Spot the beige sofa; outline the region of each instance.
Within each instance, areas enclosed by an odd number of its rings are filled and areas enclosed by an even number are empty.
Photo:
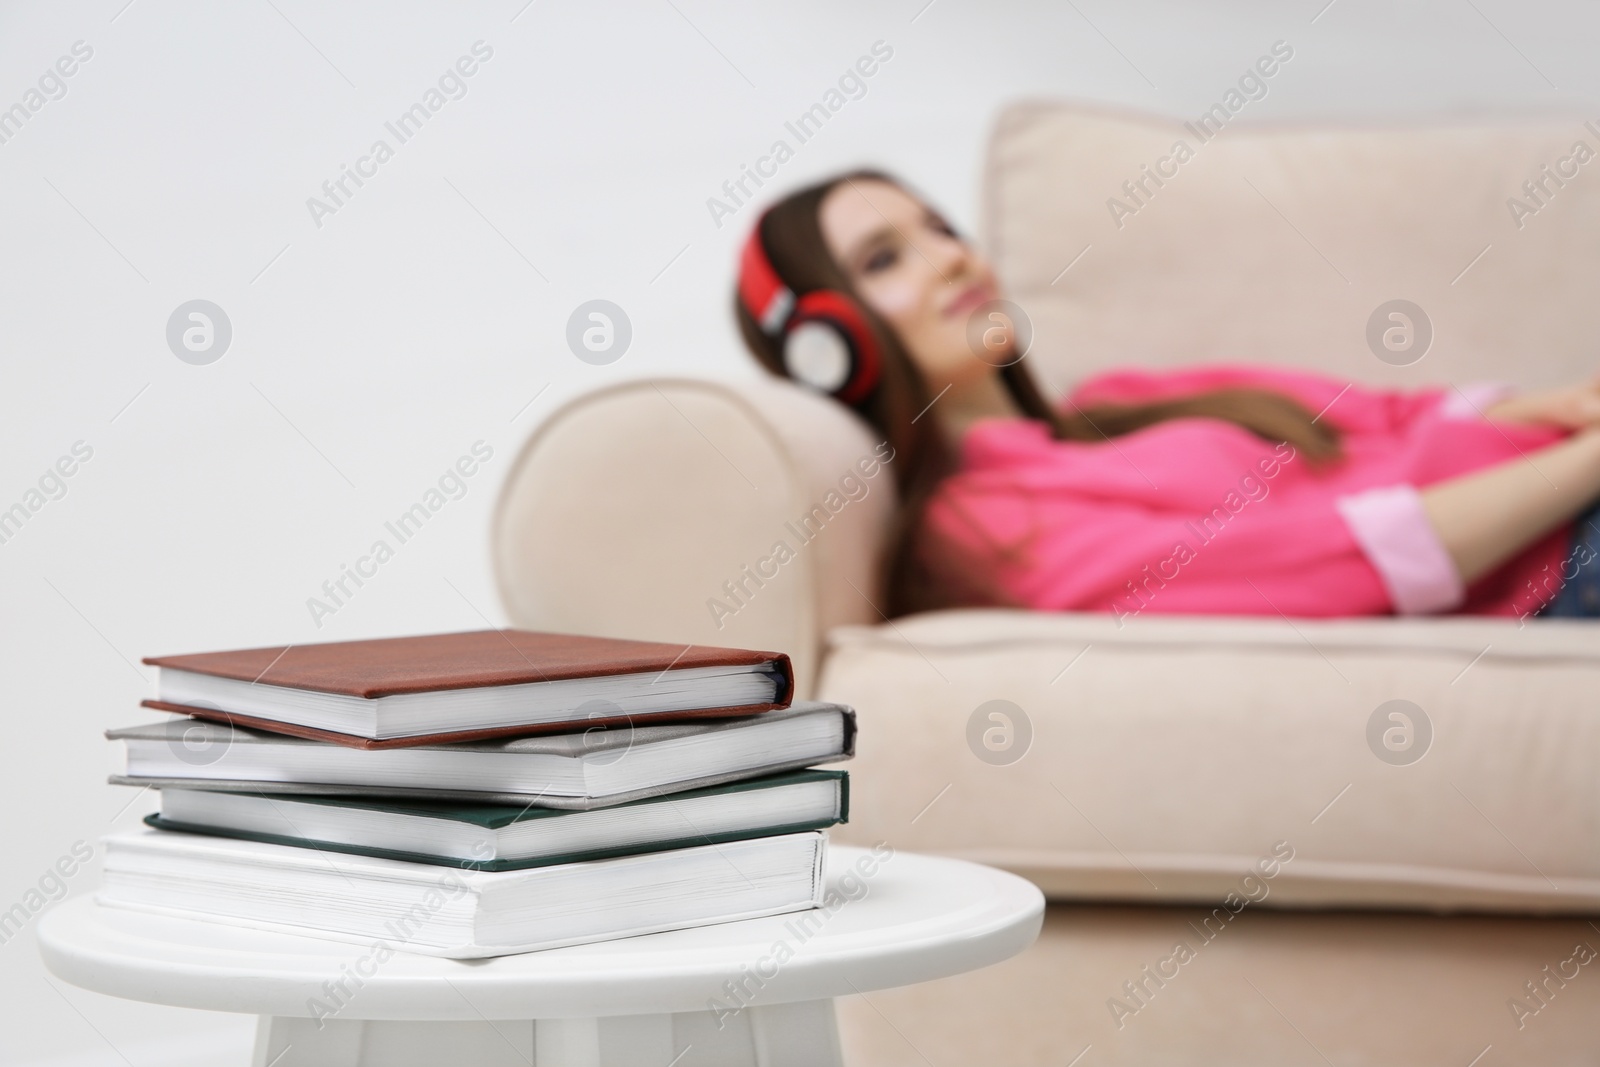
[[[1309,620],[1025,613],[1005,610],[942,612],[888,621],[870,600],[875,555],[894,504],[891,469],[842,483],[875,445],[869,429],[834,405],[779,382],[634,381],[575,400],[539,427],[510,474],[495,522],[494,555],[504,606],[515,625],[790,650],[803,694],[852,703],[862,716],[852,821],[840,838],[973,858],[1026,873],[1056,901],[1035,949],[988,971],[847,1002],[840,1020],[855,1063],[1226,1064],[1585,1063],[1600,1041],[1600,851],[1600,623],[1449,618]],[[1230,126],[1205,143],[1178,124],[1058,103],[1021,103],[1001,115],[988,156],[982,235],[1010,294],[1033,317],[1035,370],[1057,387],[1107,364],[1245,360],[1302,365],[1356,380],[1402,386],[1497,379],[1528,387],[1572,380],[1598,371],[1590,314],[1600,267],[1600,183],[1573,155],[1576,141],[1600,149],[1583,116],[1379,128]],[[1398,297],[1422,306],[1435,336],[1420,362],[1377,356],[1365,337],[1373,309]],[[1183,138],[1195,151],[1159,188],[1147,179],[1136,206],[1123,189]],[[1375,711],[1393,700],[1409,701],[1409,723]],[[778,540],[795,549],[787,563],[770,562]]]

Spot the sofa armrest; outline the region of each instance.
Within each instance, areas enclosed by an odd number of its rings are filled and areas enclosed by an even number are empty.
[[[881,622],[876,606],[877,559],[896,503],[892,467],[876,463],[876,436],[866,424],[831,401],[777,379],[739,382],[646,378],[588,394],[566,404],[539,427],[523,447],[501,491],[492,528],[492,555],[501,601],[514,627],[787,651],[794,660],[798,697],[812,693],[824,632],[837,624]]]

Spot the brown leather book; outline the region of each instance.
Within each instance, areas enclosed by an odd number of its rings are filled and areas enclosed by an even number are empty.
[[[790,658],[782,653],[515,630],[490,630],[145,658],[142,662],[161,668],[157,699],[142,701],[145,707],[367,749],[420,746],[486,738],[745,715],[788,706],[794,693]]]

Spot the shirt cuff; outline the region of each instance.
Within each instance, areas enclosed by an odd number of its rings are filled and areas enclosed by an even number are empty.
[[[1477,382],[1447,389],[1438,409],[1442,417],[1453,419],[1473,419],[1484,418],[1488,409],[1517,391],[1511,384],[1503,382]]]
[[[1336,500],[1336,508],[1381,579],[1398,614],[1413,615],[1447,611],[1463,603],[1466,591],[1454,564],[1427,517],[1419,492],[1412,486],[1403,484],[1376,488]]]

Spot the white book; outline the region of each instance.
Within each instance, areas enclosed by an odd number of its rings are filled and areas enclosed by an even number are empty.
[[[531,805],[497,805],[368,797],[294,796],[169,787],[160,790],[161,813],[145,817],[145,823],[158,828],[491,871],[549,865],[826,828],[848,817],[848,776],[843,772],[804,769],[584,811],[567,811]]]
[[[104,905],[322,938],[448,958],[480,958],[573,945],[811,909],[821,905],[825,834],[808,832],[516,871],[484,872],[231,839],[143,830],[105,838],[104,880],[96,899]]]
[[[741,718],[591,730],[575,733],[370,750],[184,718],[108,731],[106,737],[125,743],[125,772],[110,779],[117,784],[162,787],[185,786],[228,791],[434,798],[574,809],[597,807],[848,758],[854,751],[855,721],[853,709],[835,704],[797,701],[792,707]]]

